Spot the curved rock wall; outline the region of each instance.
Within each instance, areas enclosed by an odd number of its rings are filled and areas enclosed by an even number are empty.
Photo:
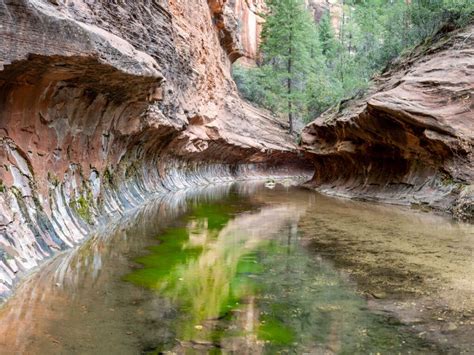
[[[6,295],[21,274],[57,252],[78,243],[102,217],[138,205],[153,193],[230,179],[307,174],[308,167],[303,159],[296,154],[293,139],[285,134],[287,128],[267,114],[240,100],[229,72],[236,42],[226,35],[234,32],[228,21],[220,22],[213,0],[122,1],[110,2],[79,0],[0,0],[0,294]]]
[[[474,221],[474,122],[473,118],[474,100],[474,25],[464,29],[452,31],[446,27],[432,39],[417,47],[414,52],[395,63],[376,79],[368,92],[343,103],[338,107],[327,112],[306,127],[302,134],[302,147],[314,161],[316,172],[311,183],[323,191],[340,195],[379,200],[394,203],[410,204],[451,212],[457,219]]]

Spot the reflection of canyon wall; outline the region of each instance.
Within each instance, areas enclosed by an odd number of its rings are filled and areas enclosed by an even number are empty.
[[[458,218],[472,221],[474,217],[474,122],[473,117],[474,68],[472,59],[474,55],[474,25],[450,32],[446,27],[432,39],[420,45],[409,55],[392,64],[382,75],[376,78],[368,91],[350,100],[343,101],[339,106],[323,114],[305,128],[302,134],[302,146],[314,160],[316,171],[312,183],[327,192],[406,204],[411,204],[448,211]]]
[[[272,172],[276,174],[292,174],[300,168],[292,138],[286,135],[282,124],[240,100],[230,75],[230,63],[243,53],[239,43],[238,20],[229,5],[217,0],[123,1],[119,2],[68,0],[0,0],[0,295],[10,289],[18,274],[58,251],[70,247],[82,239],[101,213],[122,210],[139,203],[153,192]],[[291,165],[278,170],[273,167],[285,161],[291,161]]]
[[[53,260],[21,286],[18,291],[0,311],[0,348],[7,353],[69,353],[79,351],[101,353],[122,353],[127,348],[129,353],[137,352],[137,339],[144,333],[150,332],[151,324],[160,324],[160,328],[164,327],[163,323],[171,320],[158,318],[168,305],[161,305],[140,288],[119,280],[119,276],[130,272],[130,255],[143,255],[147,247],[156,243],[155,235],[188,211],[197,203],[217,203],[230,194],[238,194],[241,200],[250,202],[249,207],[253,205],[261,206],[270,199],[266,190],[261,191],[261,185],[249,182],[242,184],[224,184],[171,193],[159,197],[126,215],[118,222],[97,233],[83,245],[67,254]],[[202,283],[223,281],[218,276],[235,267],[235,263],[242,252],[251,251],[263,240],[267,240],[282,229],[287,224],[295,225],[310,203],[307,199],[294,201],[291,196],[282,192],[277,200],[279,204],[249,211],[235,217],[216,235],[199,241],[206,250],[196,262],[190,260],[190,265],[182,265],[183,277],[197,276],[196,282]],[[101,344],[98,348],[88,349],[79,348],[85,339],[91,339],[92,344]],[[130,335],[131,323],[145,329]],[[218,292],[221,287],[200,289]],[[209,298],[194,297],[196,301],[209,301]],[[71,328],[75,329],[77,338],[71,337]],[[245,241],[245,247],[234,246]],[[106,338],[107,342],[101,342],[101,337]],[[208,232],[204,227],[201,234]],[[145,314],[137,312],[146,309]],[[64,326],[73,323],[73,327]],[[60,337],[54,339],[51,334]],[[207,273],[211,277],[203,277]]]

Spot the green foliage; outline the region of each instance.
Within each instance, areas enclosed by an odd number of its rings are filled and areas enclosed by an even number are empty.
[[[252,102],[259,104],[259,105],[267,108],[272,109],[269,102],[267,102],[267,97],[268,93],[265,89],[264,80],[265,76],[262,69],[258,67],[256,68],[246,68],[236,64],[233,68],[233,77],[243,97]]]
[[[89,224],[93,224],[93,218],[91,209],[91,205],[93,200],[93,197],[91,193],[88,193],[85,197],[81,195],[75,200],[71,200],[70,202],[70,206],[83,220]]]
[[[287,114],[291,132],[293,128],[293,116],[306,107],[305,80],[311,69],[311,56],[315,54],[315,35],[313,22],[305,8],[304,0],[269,0],[267,4],[270,11],[262,30],[262,50],[263,56],[262,75],[264,79],[265,89],[268,93],[265,98],[268,106],[279,112]]]
[[[104,183],[109,185],[109,186],[113,187],[115,186],[114,179],[112,172],[107,166],[103,174],[103,181]]]
[[[434,34],[447,21],[461,27],[473,20],[474,2],[469,0],[342,0],[343,12],[337,31],[331,23],[330,14],[324,14],[316,25],[304,9],[304,0],[272,0],[268,2],[269,12],[262,32],[261,61],[257,68],[234,67],[234,77],[239,88],[245,98],[269,109],[278,114],[286,114],[305,121],[310,121],[323,112],[343,99],[354,95],[367,87],[372,76],[382,70],[390,61]]]
[[[330,15],[327,13],[322,16],[322,17],[319,23],[319,40],[321,44],[322,52],[327,58],[334,58],[336,54],[336,49],[338,45],[335,36],[334,30],[331,24]]]

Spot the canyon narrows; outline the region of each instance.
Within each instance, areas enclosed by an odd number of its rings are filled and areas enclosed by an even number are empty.
[[[474,6],[446,7],[446,2],[405,1],[269,0],[0,0],[0,353],[51,354],[156,354],[160,353],[323,354],[471,353],[474,349],[474,183],[474,22],[461,11]],[[403,19],[404,35],[416,35],[401,47],[386,34],[395,29],[392,19]],[[436,20],[461,10],[443,26]],[[350,99],[339,101],[361,88],[366,88]],[[387,43],[398,50],[387,54]]]
[[[252,41],[239,35],[234,8],[222,1],[171,1],[109,2],[25,0],[21,1],[0,1],[0,90],[1,178],[0,295],[8,295],[20,274],[60,251],[69,248],[82,240],[99,218],[138,205],[152,193],[231,179],[266,175],[307,175],[310,168],[297,154],[293,138],[286,134],[286,127],[266,113],[240,100],[230,74],[231,61],[243,55]],[[240,3],[240,16],[246,16],[246,1]]]
[[[241,99],[230,74],[232,62],[241,57],[254,61],[259,45],[264,1],[157,1],[110,3],[80,1],[19,1],[0,1],[0,39],[0,132],[1,136],[0,193],[0,295],[7,296],[20,275],[60,251],[79,243],[100,220],[140,204],[152,193],[208,183],[261,176],[313,176],[307,185],[327,193],[446,211],[459,220],[472,221],[474,201],[472,183],[474,174],[473,81],[473,26],[458,30],[446,28],[385,70],[368,91],[323,114],[303,130],[301,144],[298,148],[284,123]],[[324,9],[324,4],[314,1],[310,5],[316,19]]]

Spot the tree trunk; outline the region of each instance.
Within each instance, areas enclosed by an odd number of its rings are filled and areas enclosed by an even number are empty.
[[[289,129],[289,133],[292,134],[293,132],[293,124],[292,103],[292,98],[291,100],[292,88],[291,76],[292,70],[292,36],[290,32],[290,37],[289,56],[287,66],[288,77],[287,82],[288,106],[288,113]]]
[[[340,73],[340,79],[344,87],[344,70],[345,64],[344,55],[345,43],[344,39],[345,31],[345,14],[344,7],[345,3],[344,0],[342,0],[342,17],[340,27],[340,36],[341,48],[342,48],[339,56],[340,60],[340,69],[339,67]]]
[[[291,81],[290,77],[287,82],[288,90],[288,97],[289,95],[288,104],[288,112],[289,130],[290,134],[294,133],[293,132],[293,122],[292,105],[292,101],[290,97],[292,92]],[[291,58],[289,61],[290,65],[288,66],[291,66]]]

